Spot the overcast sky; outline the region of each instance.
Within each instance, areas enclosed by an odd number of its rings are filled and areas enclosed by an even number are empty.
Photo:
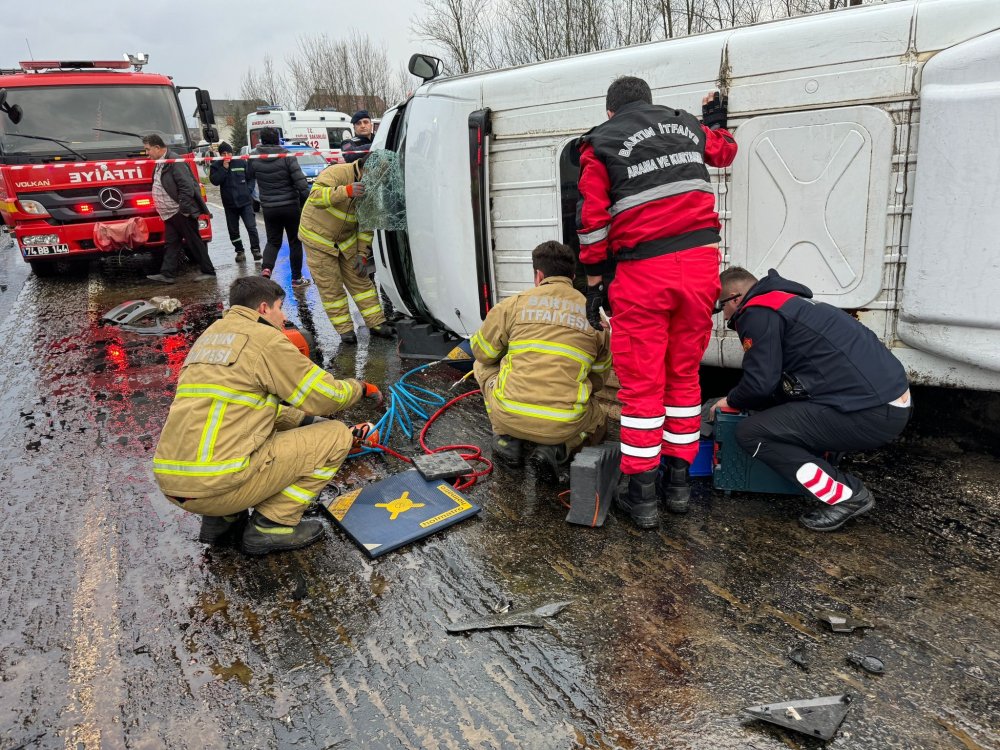
[[[269,54],[283,72],[285,57],[296,49],[299,36],[324,33],[336,39],[347,36],[352,29],[368,34],[374,42],[384,44],[393,66],[404,65],[413,51],[433,52],[429,44],[411,38],[410,21],[422,8],[421,0],[383,0],[349,3],[338,0],[290,0],[286,2],[159,0],[0,0],[7,7],[0,30],[0,68],[15,67],[20,61],[30,59],[27,41],[36,60],[65,59],[121,59],[123,52],[147,52],[151,58],[146,70],[173,76],[176,84],[206,87],[214,99],[239,98],[241,79],[250,65],[259,68],[263,56]]]

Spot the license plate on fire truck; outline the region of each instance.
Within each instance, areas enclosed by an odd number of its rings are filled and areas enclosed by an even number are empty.
[[[64,254],[69,252],[69,244],[59,244],[57,245],[52,245],[30,246],[24,247],[22,251],[24,257],[41,256],[57,254]]]

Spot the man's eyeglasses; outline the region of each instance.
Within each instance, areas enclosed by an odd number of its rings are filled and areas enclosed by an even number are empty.
[[[725,306],[728,302],[732,301],[741,297],[743,295],[741,293],[737,293],[718,301],[713,309],[713,315],[723,312]]]

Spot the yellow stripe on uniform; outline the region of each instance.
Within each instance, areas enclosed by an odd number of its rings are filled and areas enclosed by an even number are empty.
[[[154,473],[159,474],[190,476],[216,476],[239,472],[247,468],[250,458],[245,458],[222,462],[180,461],[169,461],[161,459],[154,459]]]
[[[299,238],[313,245],[329,248],[335,248],[335,243],[331,240],[323,236],[304,227],[300,223],[299,232]]]
[[[494,359],[499,356],[499,352],[488,342],[485,339],[480,332],[478,332],[471,337],[470,344],[474,347],[478,347],[489,357]]]
[[[205,423],[199,445],[199,460],[205,463],[211,459],[215,444],[227,405],[225,401],[215,399]]]
[[[281,494],[297,502],[304,504],[309,504],[318,493],[307,490],[293,484],[281,490]]]
[[[309,393],[313,388],[315,382],[323,376],[324,371],[316,365],[314,365],[306,374],[288,400],[289,404],[296,407],[300,406],[305,400]]]
[[[272,395],[261,397],[254,393],[244,392],[214,384],[188,384],[177,387],[177,398],[183,397],[192,398],[199,397],[210,398],[230,403],[246,406],[250,408],[259,409],[268,407],[277,408],[279,399]]]

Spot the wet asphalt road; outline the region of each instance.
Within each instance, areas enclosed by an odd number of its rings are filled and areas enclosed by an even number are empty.
[[[526,474],[499,469],[469,493],[484,509],[478,517],[372,563],[332,526],[324,542],[296,553],[251,560],[233,549],[208,549],[196,542],[198,520],[169,505],[154,488],[150,458],[190,341],[219,312],[229,280],[255,267],[235,265],[218,209],[212,255],[220,274],[217,282],[183,281],[166,290],[147,283],[148,257],[94,262],[85,276],[44,280],[33,277],[8,245],[0,262],[0,553],[0,750],[19,748],[756,748],[818,748],[820,742],[741,718],[740,708],[753,704],[849,692],[853,706],[830,748],[1000,748],[1000,464],[974,433],[948,434],[948,414],[934,414],[934,392],[916,392],[923,415],[898,445],[851,460],[879,498],[876,510],[845,533],[817,536],[796,526],[801,500],[714,492],[702,483],[690,514],[666,518],[659,532],[640,533],[612,518],[602,530],[566,525],[556,491]],[[321,313],[314,287],[287,300],[291,317],[316,331],[327,367],[342,375],[390,383],[415,364],[400,361],[391,342],[366,340],[346,350]],[[121,301],[166,292],[182,300],[187,333],[145,338],[100,325],[99,316]],[[511,604],[514,609],[568,598],[575,602],[545,628],[448,635],[443,626]],[[486,418],[470,398],[432,427],[430,443],[489,442]],[[393,459],[363,458],[338,474],[340,488],[356,486],[402,468]],[[831,634],[813,614],[828,607],[850,613],[875,627],[849,635]],[[887,674],[867,676],[844,661],[849,650],[882,657]],[[442,394],[458,376],[442,367],[417,381]],[[810,668],[804,672],[784,655],[802,645]],[[344,417],[350,422],[378,415],[360,407]],[[289,288],[287,258],[275,277]]]

